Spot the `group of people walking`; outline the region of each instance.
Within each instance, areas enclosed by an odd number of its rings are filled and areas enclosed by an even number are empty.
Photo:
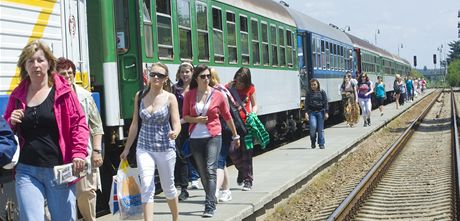
[[[252,147],[252,138],[244,139],[247,134],[246,121],[252,121],[258,109],[255,88],[252,82],[250,69],[243,67],[237,70],[232,81],[221,85],[216,69],[203,64],[196,66],[184,61],[178,68],[175,84],[171,86],[169,68],[161,63],[155,63],[148,67],[148,86],[136,94],[132,121],[125,147],[120,156],[121,161],[127,159],[131,148],[136,148],[136,157],[140,180],[141,197],[144,213],[144,220],[153,220],[153,207],[155,192],[155,170],[159,174],[160,182],[174,221],[179,220],[179,200],[187,200],[189,194],[187,190],[190,179],[190,171],[197,170],[205,193],[203,217],[213,217],[218,201],[225,202],[232,199],[226,165],[227,156],[231,159],[238,171],[237,182],[245,192],[253,188],[253,177]],[[4,117],[18,137],[21,150],[19,161],[16,167],[16,193],[18,200],[21,220],[44,220],[46,216],[53,220],[76,220],[77,206],[85,220],[95,220],[96,210],[96,191],[101,188],[98,168],[102,165],[101,145],[104,132],[100,115],[90,92],[75,83],[76,66],[73,62],[65,58],[56,59],[49,48],[40,41],[32,41],[25,46],[18,61],[21,81],[10,96]],[[381,75],[374,84],[365,73],[361,73],[356,80],[347,72],[340,87],[347,126],[354,127],[358,123],[360,110],[364,127],[371,126],[372,93],[382,116],[387,92]],[[328,119],[329,105],[327,95],[317,79],[311,79],[305,102],[305,118],[309,122],[311,147],[325,149],[324,122]],[[409,77],[405,81],[397,74],[393,87],[395,100],[411,100],[425,89],[426,81]],[[72,174],[86,174],[81,178],[69,183],[58,183],[54,167],[72,163]],[[180,186],[180,195],[175,187]],[[397,109],[401,102],[396,102]]]
[[[168,67],[161,63],[155,63],[148,67],[148,86],[136,94],[133,117],[125,147],[120,156],[122,160],[126,159],[132,146],[136,148],[136,157],[140,180],[141,198],[144,210],[144,220],[153,220],[153,204],[155,192],[155,170],[159,174],[161,186],[170,208],[173,220],[179,220],[178,199],[185,200],[189,197],[187,190],[190,168],[197,168],[206,196],[203,217],[213,217],[218,199],[224,202],[232,199],[226,167],[226,160],[229,155],[238,169],[237,183],[241,185],[244,191],[251,191],[253,183],[252,158],[252,148],[245,148],[244,135],[239,128],[244,127],[247,116],[257,111],[255,88],[252,83],[250,68],[241,68],[236,72],[232,81],[226,84],[220,84],[217,70],[205,65],[194,66],[190,63],[184,62],[179,67],[176,76],[177,83],[170,86]],[[18,62],[21,80],[10,96],[4,117],[14,132],[19,138],[20,156],[16,169],[16,193],[18,200],[21,220],[77,220],[77,206],[85,220],[95,220],[96,212],[96,191],[101,188],[98,166],[102,165],[101,145],[104,132],[100,115],[90,92],[75,83],[76,66],[73,62],[65,58],[56,59],[48,46],[37,40],[31,42],[24,47]],[[71,163],[72,170],[69,175],[83,175],[78,180],[59,184],[54,168]],[[176,186],[182,188],[179,195]],[[233,121],[239,117],[237,125]]]
[[[347,126],[351,127],[355,127],[359,120],[360,112],[363,120],[363,127],[371,126],[372,99],[380,111],[380,116],[383,116],[384,112],[383,108],[387,95],[386,87],[382,77],[379,74],[375,83],[371,81],[366,73],[359,74],[355,80],[350,71],[344,75],[340,90],[342,97],[343,110],[344,116]],[[304,105],[305,113],[305,119],[309,122],[310,140],[312,149],[316,148],[316,142],[322,150],[325,148],[324,127],[324,121],[327,120],[329,107],[326,92],[320,88],[320,82],[316,79],[311,79],[309,91],[307,93]],[[411,76],[404,78],[404,80],[398,73],[395,77],[393,88],[393,97],[395,100],[397,110],[406,101],[412,102],[414,98],[418,94],[423,93],[426,87],[426,81],[422,78],[412,80]]]
[[[189,195],[187,191],[189,165],[184,154],[184,148],[189,148],[193,159],[192,165],[197,169],[206,195],[204,205],[203,217],[212,217],[216,208],[216,203],[219,197],[223,201],[231,200],[228,174],[225,167],[227,156],[230,155],[239,172],[237,182],[244,182],[243,190],[250,190],[252,186],[252,151],[246,149],[242,138],[243,134],[239,134],[231,113],[230,104],[237,109],[237,115],[244,123],[247,113],[257,112],[254,86],[251,81],[251,74],[249,68],[241,68],[236,72],[232,81],[225,85],[220,84],[216,69],[203,65],[194,66],[190,63],[184,62],[179,66],[177,76],[178,82],[172,86],[173,90],[168,92],[169,74],[168,67],[160,63],[153,64],[149,69],[148,91],[140,97],[139,92],[134,99],[136,103],[141,99],[140,108],[134,107],[133,119],[125,148],[120,158],[126,159],[136,135],[139,133],[136,153],[139,172],[141,179],[141,191],[145,220],[153,220],[153,201],[155,193],[154,177],[156,165],[159,172],[160,181],[174,220],[178,220],[178,198],[185,201]],[[175,185],[175,179],[181,188],[181,192],[178,196]],[[142,120],[139,132],[138,128],[137,114]],[[225,133],[224,128],[228,128],[229,132]],[[236,94],[229,92],[236,90]],[[236,100],[242,101],[240,105]],[[176,168],[176,177],[174,172]]]

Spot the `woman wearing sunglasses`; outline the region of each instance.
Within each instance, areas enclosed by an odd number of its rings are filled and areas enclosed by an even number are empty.
[[[209,86],[211,78],[211,73],[209,67],[205,65],[198,65],[194,70],[190,86],[190,90],[185,94],[183,108],[183,117],[186,122],[190,123],[189,129],[190,137],[190,148],[196,163],[206,195],[203,217],[212,217],[214,214],[216,199],[216,179],[217,161],[220,151],[222,142],[221,131],[221,125],[219,120],[220,114],[232,131],[232,138],[238,148],[240,143],[238,135],[230,113],[228,105],[223,94]]]
[[[142,201],[144,208],[144,220],[153,220],[153,206],[155,191],[155,184],[154,180],[155,170],[155,166],[157,166],[163,191],[172,214],[173,221],[178,221],[178,204],[177,191],[174,184],[174,168],[176,160],[175,144],[175,140],[180,133],[181,127],[177,101],[174,95],[164,89],[169,88],[168,67],[160,63],[156,63],[151,66],[149,76],[149,89],[142,98],[139,97],[139,92],[135,97],[135,104],[141,99],[140,107],[139,111],[137,105],[134,105],[133,120],[130,126],[129,132],[125,148],[120,157],[122,160],[126,159],[130,148],[135,139],[138,128],[138,114],[142,121],[137,143],[136,156],[141,182],[141,191]]]

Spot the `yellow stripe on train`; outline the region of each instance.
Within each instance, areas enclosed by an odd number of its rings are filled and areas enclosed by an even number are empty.
[[[36,7],[40,7],[40,12],[36,22],[33,28],[32,33],[28,40],[28,42],[38,39],[42,38],[44,31],[48,24],[50,16],[56,4],[56,0],[46,0],[48,1],[36,0],[31,1],[29,0],[0,0],[0,2],[4,2],[13,3],[30,6]],[[15,73],[10,83],[9,90],[9,94],[19,83],[20,79],[19,75],[20,71],[17,67]]]

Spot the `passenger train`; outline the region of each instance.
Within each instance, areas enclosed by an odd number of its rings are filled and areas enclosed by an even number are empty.
[[[0,97],[0,112],[4,111],[9,94],[19,82],[19,71],[16,65],[21,50],[30,40],[41,39],[49,45],[56,57],[67,57],[77,64],[77,82],[93,93],[101,112],[105,128],[105,159],[101,171],[103,190],[98,199],[98,212],[108,211],[108,201],[112,177],[115,173],[131,119],[135,93],[144,86],[147,78],[147,67],[155,62],[162,62],[169,67],[170,78],[173,82],[178,65],[183,61],[189,61],[196,65],[203,63],[216,68],[223,83],[230,81],[238,68],[244,66],[251,68],[253,82],[256,87],[260,118],[265,125],[273,140],[279,140],[302,127],[302,104],[310,78],[318,78],[322,87],[328,94],[332,114],[340,113],[340,95],[339,88],[345,73],[349,71],[353,73],[367,72],[374,81],[377,74],[383,75],[387,85],[392,85],[396,73],[407,76],[411,68],[409,62],[363,40],[308,16],[299,11],[270,0],[107,0],[102,1],[68,0],[44,1],[0,0]],[[0,202],[0,208],[6,208],[4,199],[2,195]],[[5,212],[0,210],[0,218],[5,219]]]

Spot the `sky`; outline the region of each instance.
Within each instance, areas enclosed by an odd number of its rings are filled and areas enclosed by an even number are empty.
[[[460,0],[357,0],[284,0],[292,8],[303,12],[306,14],[327,24],[331,23],[340,28],[350,27],[349,33],[375,44],[375,36],[377,39],[377,46],[397,55],[399,46],[399,54],[413,65],[413,56],[417,56],[417,68],[434,68],[433,59],[433,54],[437,54],[437,68],[439,68],[439,61],[440,51],[442,51],[441,58],[444,60],[448,53],[449,49],[448,43],[454,41],[458,40],[458,32],[457,25],[460,20],[457,16],[460,9]],[[378,29],[381,34],[376,34]]]

